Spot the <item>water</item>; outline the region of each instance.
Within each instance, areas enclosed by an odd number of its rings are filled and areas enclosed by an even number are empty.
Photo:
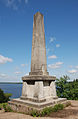
[[[12,94],[11,98],[19,98],[21,96],[22,92],[22,84],[10,84],[6,83],[4,84],[0,84],[0,88],[5,92],[3,93],[11,93]]]

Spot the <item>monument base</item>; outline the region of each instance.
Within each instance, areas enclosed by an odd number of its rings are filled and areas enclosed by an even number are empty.
[[[28,75],[30,76],[26,76],[22,77],[23,82],[22,95],[20,98],[14,99],[13,100],[8,102],[11,107],[14,111],[19,112],[27,113],[29,114],[32,110],[36,110],[40,112],[41,111],[46,107],[50,107],[60,103],[63,104],[69,103],[68,102],[66,98],[58,98],[56,94],[56,90],[55,81],[56,77],[45,75],[46,76],[42,75]]]
[[[57,98],[56,92],[55,81],[56,77],[45,75],[28,75],[30,76],[26,76],[22,77],[23,83],[22,94],[21,99],[25,100],[29,100],[35,102],[43,102],[48,100],[46,99],[50,99]]]
[[[48,107],[52,107],[57,104],[64,104],[65,105],[69,103],[69,100],[68,102],[66,98],[62,98],[54,99],[43,102],[37,103],[39,102],[35,102],[28,100],[23,100],[19,98],[15,99],[13,99],[13,100],[8,102],[9,106],[11,107],[13,111],[18,112],[20,112],[30,114],[32,110],[37,110],[39,112],[43,110],[44,108]]]

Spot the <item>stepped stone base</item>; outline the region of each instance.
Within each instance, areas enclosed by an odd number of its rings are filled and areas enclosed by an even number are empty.
[[[58,98],[56,94],[56,92],[55,81],[56,77],[46,75],[42,76],[44,75],[28,75],[30,76],[26,76],[22,77],[23,82],[22,95],[20,98],[14,99],[13,100],[8,102],[11,107],[14,111],[19,112],[28,113],[35,109],[35,110],[40,111],[41,111],[46,107],[50,107],[55,105],[59,103],[65,103],[65,104],[67,103],[67,99],[65,98]]]
[[[62,98],[54,99],[43,102],[37,103],[39,102],[35,102],[28,100],[23,100],[19,98],[16,99],[12,99],[14,100],[8,102],[9,106],[13,109],[13,111],[27,113],[29,113],[27,114],[31,113],[32,110],[36,110],[40,112],[41,111],[46,107],[50,107],[55,105],[58,104],[67,104],[69,101],[68,102],[66,98]]]

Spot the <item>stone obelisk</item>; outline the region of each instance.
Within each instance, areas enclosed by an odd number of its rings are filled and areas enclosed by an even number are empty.
[[[30,75],[48,75],[47,69],[46,56],[45,40],[44,26],[43,15],[41,13],[37,12],[34,16],[33,31],[33,35],[32,46],[32,50],[31,65],[31,71]]]
[[[49,72],[48,74],[47,69],[46,54],[45,39],[44,26],[43,15],[39,12],[37,12],[34,16],[33,31],[32,48],[31,66],[31,71],[28,76],[26,76],[22,77],[23,83],[22,91],[22,95],[21,97],[17,99],[13,99],[13,100],[9,102],[9,104],[14,111],[23,112],[27,112],[31,111],[32,108],[34,108],[38,110],[42,110],[44,108],[48,106],[51,106],[60,102],[60,103],[63,102],[65,103],[66,99],[62,99],[57,97],[56,93],[56,89],[55,84],[56,77],[52,76],[49,76]]]
[[[30,100],[38,102],[43,102],[48,99],[49,99],[53,98],[52,99],[57,97],[56,94],[55,82],[54,82],[56,78],[57,77],[49,76],[49,72],[48,74],[47,69],[46,54],[45,39],[44,26],[44,22],[43,15],[39,12],[37,12],[34,16],[33,31],[32,48],[31,65],[31,73],[30,71],[29,76],[25,76],[22,78],[23,82],[23,87],[21,99]]]

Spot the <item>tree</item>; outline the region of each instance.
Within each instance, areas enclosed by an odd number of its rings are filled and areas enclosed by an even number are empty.
[[[5,98],[4,93],[0,88],[0,103],[1,103],[5,102]]]
[[[2,92],[4,91],[0,89],[0,103],[3,103],[9,101],[9,97],[13,96],[12,95],[12,94]]]
[[[68,76],[65,76],[61,77],[61,78],[56,80],[57,92],[58,97],[65,98],[66,98],[70,100],[78,100],[78,80],[74,80],[73,82],[68,82],[68,81],[70,78]]]

